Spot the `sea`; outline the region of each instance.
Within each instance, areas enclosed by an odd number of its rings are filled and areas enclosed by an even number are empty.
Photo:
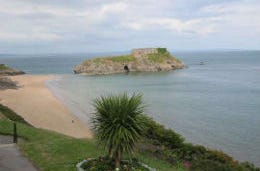
[[[73,75],[73,67],[83,61],[92,57],[98,56],[101,54],[64,54],[18,55],[4,54],[0,55],[0,63],[4,63],[10,66],[24,71],[30,74],[51,74],[56,76],[54,80],[46,82],[46,84],[57,98],[61,100],[69,109],[74,114],[85,123],[89,125],[89,120],[93,112],[93,99],[97,98],[103,95],[117,94],[126,92],[130,94],[135,93],[142,93],[144,102],[146,105],[146,113],[164,126],[173,129],[184,137],[189,142],[225,152],[229,154],[239,161],[249,161],[260,167],[260,51],[226,50],[228,51],[183,51],[172,52],[172,54],[182,60],[188,67],[183,69],[166,72],[135,73],[94,76]]]

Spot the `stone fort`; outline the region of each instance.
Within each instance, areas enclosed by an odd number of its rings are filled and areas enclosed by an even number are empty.
[[[137,49],[133,49],[132,51],[132,55],[133,53],[134,57],[138,58],[148,55],[146,54],[151,54],[158,53],[158,48],[141,48]]]

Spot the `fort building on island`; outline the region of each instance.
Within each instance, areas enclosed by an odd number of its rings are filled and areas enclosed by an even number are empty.
[[[147,54],[151,54],[158,53],[158,48],[140,48],[138,49],[133,49],[131,53],[132,53],[134,57],[138,58],[146,56]]]

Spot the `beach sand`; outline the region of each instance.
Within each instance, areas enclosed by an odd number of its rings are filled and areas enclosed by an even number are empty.
[[[50,80],[54,78],[54,76],[48,75],[21,75],[15,76],[8,77],[18,83],[19,89],[14,89],[0,90],[0,103],[7,106],[23,117],[29,123],[36,127],[50,130],[54,131],[70,136],[77,138],[91,138],[92,134],[88,126],[84,124],[66,108],[66,106],[56,98],[46,86],[44,81]]]

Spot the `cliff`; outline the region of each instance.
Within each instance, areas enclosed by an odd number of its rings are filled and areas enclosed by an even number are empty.
[[[25,74],[25,72],[13,69],[3,64],[0,64],[0,76],[14,75],[18,75]]]
[[[74,71],[75,74],[98,75],[109,74],[129,72],[148,72],[167,71],[171,70],[184,68],[186,66],[182,62],[173,56],[168,52],[166,48],[147,48],[143,49],[134,49],[131,54],[127,55],[118,56],[110,57],[96,58],[84,61],[82,64],[75,66]]]

